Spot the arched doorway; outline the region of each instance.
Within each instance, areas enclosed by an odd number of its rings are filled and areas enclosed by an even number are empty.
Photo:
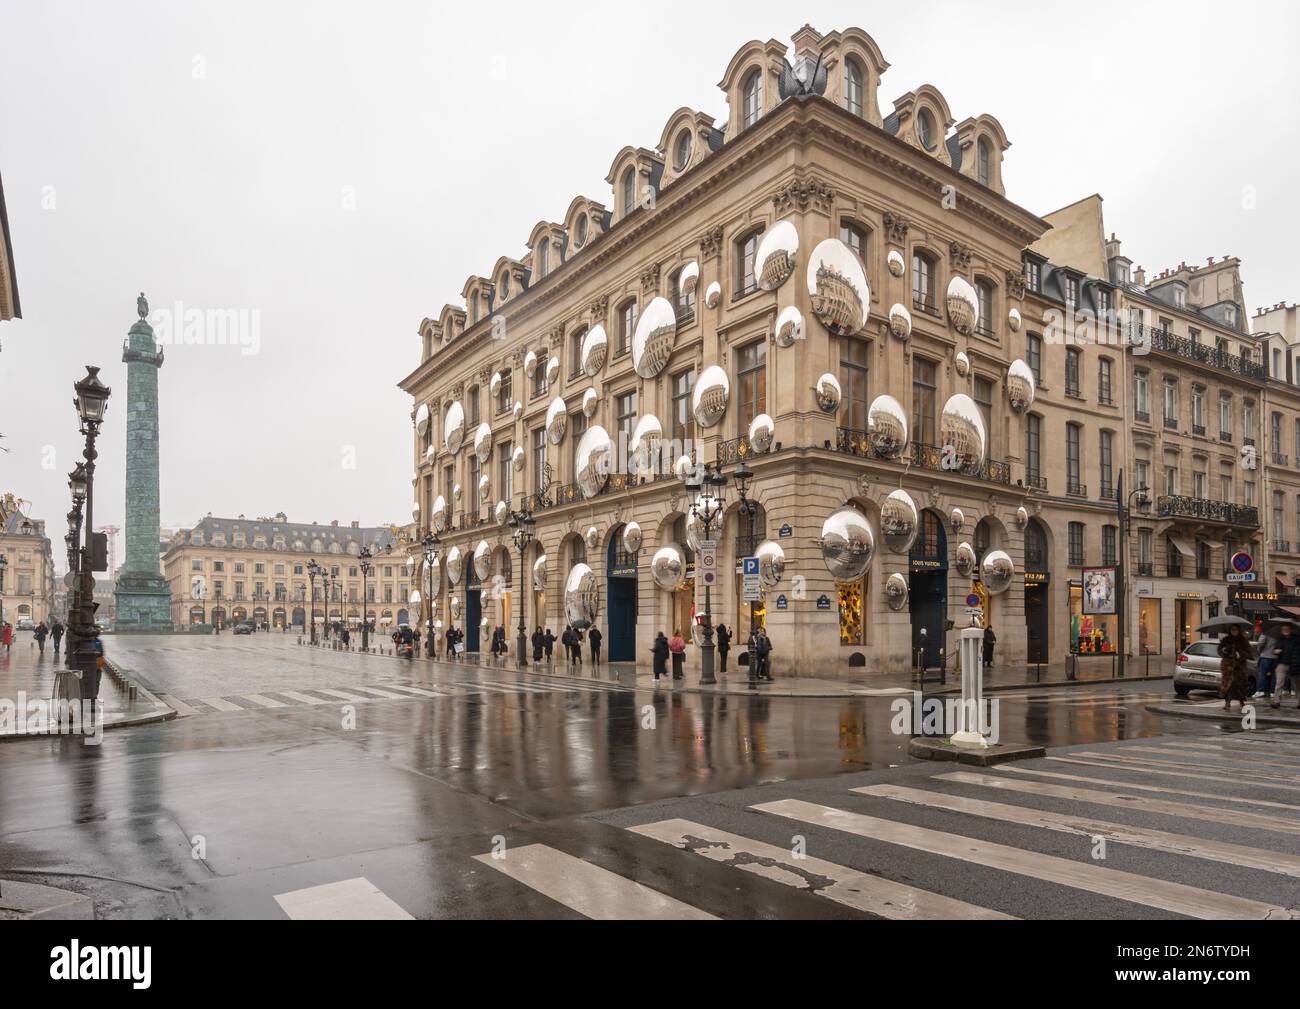
[[[740,643],[746,642],[752,628],[765,628],[766,608],[765,599],[746,600],[744,596],[743,559],[755,555],[758,545],[766,538],[766,514],[762,506],[754,501],[748,501],[749,510],[736,509],[735,575],[733,582],[734,588],[736,620],[731,632],[734,641]]]
[[[272,618],[272,625],[276,628],[284,628],[286,624],[286,610],[282,607],[278,607],[273,611]]]
[[[409,614],[407,609],[403,608],[397,611],[396,621],[398,626],[409,624]],[[385,623],[392,623],[392,613],[388,610],[384,610],[382,617]]]
[[[292,625],[298,628],[303,628],[305,625],[305,609],[302,607],[296,607],[292,613]]]
[[[1047,533],[1037,518],[1030,518],[1025,530],[1025,596],[1024,603],[1027,638],[1027,661],[1031,663],[1048,662],[1050,627],[1049,601],[1050,589],[1050,572]]]
[[[232,623],[237,625],[246,621],[247,617],[247,609],[241,606],[237,606],[232,609],[231,617]]]
[[[467,563],[465,601],[465,647],[467,652],[481,652],[482,586],[481,577],[475,566],[471,555]]]
[[[253,612],[254,623],[260,628],[266,623],[267,615],[267,610],[263,607],[256,607]]]
[[[918,656],[924,645],[928,665],[935,666],[942,660],[946,637],[947,605],[947,573],[948,569],[946,537],[942,519],[931,508],[921,512],[918,534],[909,555],[909,591],[913,655]]]
[[[213,625],[219,629],[224,628],[226,623],[226,611],[221,607],[218,606],[213,608],[211,616],[211,621]]]
[[[202,607],[192,607],[190,610],[190,624],[193,625],[202,624],[204,621],[204,611]]]
[[[638,552],[627,552],[622,549],[622,535],[624,526],[620,525],[613,530],[608,543],[606,568],[608,628],[607,655],[609,662],[633,662],[636,658],[637,588]]]
[[[689,647],[693,644],[692,630],[695,612],[695,558],[693,549],[689,546],[686,533],[686,518],[683,514],[677,518],[672,527],[672,542],[676,543],[682,552],[685,566],[685,580],[683,585],[674,592],[670,614],[671,618],[671,625],[665,632],[670,636],[679,631]]]

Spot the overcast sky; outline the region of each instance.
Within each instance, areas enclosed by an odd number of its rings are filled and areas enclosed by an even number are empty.
[[[407,522],[411,497],[410,402],[395,386],[419,361],[417,326],[503,255],[519,257],[537,220],[558,220],[579,192],[610,204],[605,175],[623,145],[654,147],[671,112],[686,105],[726,120],[719,81],[732,54],[749,39],[788,38],[806,21],[822,32],[857,24],[873,36],[892,66],[881,83],[881,108],[924,82],[942,90],[957,120],[987,112],[999,118],[1012,141],[1003,172],[1009,198],[1041,215],[1096,191],[1105,197],[1106,225],[1147,270],[1229,254],[1242,257],[1248,307],[1300,297],[1294,245],[1300,219],[1294,198],[1297,7],[1292,3],[835,3],[610,3],[250,2],[0,0],[0,159],[25,319],[0,325],[0,488],[31,500],[61,550],[69,471],[80,454],[70,386],[92,362],[115,391],[101,442],[96,521],[123,524],[126,384],[120,349],[142,289],[154,308],[248,311],[247,347],[169,345],[161,377],[162,524],[190,526],[205,514],[288,515],[293,521]]]

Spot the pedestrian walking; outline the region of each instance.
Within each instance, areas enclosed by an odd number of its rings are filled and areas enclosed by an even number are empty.
[[[985,668],[991,668],[993,662],[994,650],[997,638],[995,633],[990,623],[984,630],[983,636],[982,657],[982,663]]]
[[[600,653],[603,636],[598,627],[593,626],[588,635],[593,666],[600,664]]]
[[[756,639],[756,650],[759,669],[757,678],[772,682],[770,655],[772,651],[772,644],[764,629],[760,629]]]
[[[6,654],[10,653],[13,641],[14,631],[12,624],[5,622],[0,630],[0,644],[4,647]]]
[[[720,673],[725,674],[727,670],[727,657],[730,649],[731,637],[731,633],[725,625],[720,623],[716,629],[717,647],[720,659]]]
[[[1274,708],[1280,707],[1281,697],[1288,679],[1293,679],[1300,668],[1300,635],[1297,635],[1291,624],[1282,624],[1279,629],[1277,664],[1274,669],[1275,686],[1269,705]],[[1297,707],[1300,708],[1300,691],[1297,691]]]
[[[65,632],[64,626],[56,617],[50,631],[54,647],[54,652],[57,656],[60,651],[61,641]]]
[[[542,629],[539,624],[531,636],[532,652],[532,656],[534,664],[540,664],[545,646],[545,637],[543,634]]]
[[[684,679],[685,642],[679,630],[676,630],[673,637],[668,644],[672,657],[673,680]]]
[[[556,638],[551,629],[547,626],[543,639],[546,659],[548,666],[553,663],[553,648]]]
[[[45,640],[49,632],[49,629],[43,620],[36,628],[34,632],[34,639],[38,646],[40,655],[44,655]]]
[[[1258,671],[1257,690],[1254,697],[1271,697],[1274,692],[1274,671],[1277,664],[1277,656],[1279,648],[1279,632],[1275,629],[1262,632],[1258,637]]]
[[[666,676],[668,672],[667,665],[670,653],[669,641],[661,630],[657,635],[652,648],[654,678],[657,683],[661,676]]]
[[[1247,696],[1247,662],[1252,656],[1249,640],[1239,625],[1232,625],[1219,641],[1218,652],[1221,659],[1221,680],[1220,695],[1225,701],[1225,710],[1229,709],[1233,700],[1244,706],[1244,700]]]
[[[582,652],[582,648],[584,641],[584,635],[583,630],[575,626],[573,634],[573,638],[574,658],[577,665],[583,665]]]
[[[751,628],[746,645],[746,661],[748,672],[748,676],[751,686],[757,681],[759,671],[759,665],[757,643],[758,637],[757,628]]]

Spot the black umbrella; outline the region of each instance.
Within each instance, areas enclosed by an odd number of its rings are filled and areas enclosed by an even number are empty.
[[[1238,626],[1247,629],[1253,630],[1254,625],[1252,621],[1237,616],[1227,615],[1214,618],[1196,628],[1197,633],[1209,633],[1216,634],[1224,632],[1232,626]]]
[[[1290,626],[1294,632],[1300,633],[1300,621],[1289,618],[1275,618],[1265,621],[1264,626],[1265,630],[1274,630],[1284,626]]]

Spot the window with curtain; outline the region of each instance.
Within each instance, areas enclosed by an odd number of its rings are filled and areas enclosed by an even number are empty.
[[[736,244],[737,268],[737,285],[738,295],[745,295],[757,290],[757,280],[755,270],[756,251],[761,235],[761,229],[752,232],[741,238]]]
[[[935,262],[929,255],[920,251],[915,251],[912,260],[912,285],[913,307],[918,310],[931,313],[935,313]]]

